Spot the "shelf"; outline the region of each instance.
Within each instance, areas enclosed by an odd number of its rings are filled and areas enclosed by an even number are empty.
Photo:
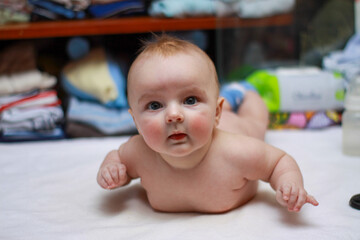
[[[89,35],[124,34],[139,33],[184,30],[192,30],[203,29],[205,30],[221,28],[250,27],[278,26],[289,25],[293,23],[293,14],[283,14],[271,17],[252,19],[242,19],[234,17],[228,18],[205,17],[189,18],[163,18],[141,17],[136,17],[113,19],[108,19],[102,20],[96,19],[80,20],[58,21],[36,22],[13,24],[9,24],[0,26],[0,40],[39,38],[66,37],[70,36]]]

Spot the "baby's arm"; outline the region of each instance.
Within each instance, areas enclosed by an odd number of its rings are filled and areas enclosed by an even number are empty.
[[[302,175],[298,166],[294,159],[289,155],[275,148],[270,148],[267,153],[268,156],[276,157],[275,165],[269,179],[269,182],[274,190],[276,191],[276,198],[279,203],[284,206],[288,208],[289,211],[299,212],[305,203],[309,203],[317,207],[318,203],[314,197],[308,194],[304,188]],[[273,160],[267,159],[271,162]]]
[[[113,150],[107,154],[104,160],[99,169],[97,177],[97,181],[100,186],[106,189],[111,189],[125,185],[129,183],[131,179],[127,174],[127,170],[125,164],[122,163],[120,159],[119,153],[122,146],[121,146],[119,150]]]
[[[318,203],[313,196],[308,195],[304,187],[302,175],[298,166],[294,159],[289,155],[283,151],[264,142],[254,139],[249,138],[246,140],[247,146],[246,158],[245,174],[246,178],[250,180],[262,180],[270,183],[271,187],[276,191],[276,198],[279,203],[290,211],[299,212],[301,208],[305,203],[309,203],[317,207]]]

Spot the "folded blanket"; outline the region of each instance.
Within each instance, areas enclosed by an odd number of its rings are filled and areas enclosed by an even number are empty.
[[[7,75],[0,75],[0,96],[19,93],[33,90],[38,89],[46,89],[55,86],[56,82],[56,78],[53,76],[46,74],[48,73],[43,73],[37,70],[29,71]]]
[[[347,80],[351,80],[360,74],[360,32],[351,37],[347,43],[345,48],[341,51],[335,51],[326,56],[323,60],[323,64],[324,68],[332,71],[336,71],[341,73],[345,76]]]
[[[216,2],[212,0],[184,0],[180,1],[174,0],[159,0],[157,1],[153,1],[150,6],[148,11],[149,15],[159,17],[157,16],[174,17],[199,16],[200,15],[214,15],[216,10],[215,6]]]
[[[27,4],[27,0],[0,0],[0,25],[5,24],[9,22],[28,22],[30,21],[30,17],[29,10]]]
[[[72,9],[76,11],[84,10],[91,4],[91,0],[50,0],[50,1],[58,3],[63,5],[68,9]]]
[[[8,104],[12,102],[13,102],[26,98],[34,96],[38,94],[39,94],[40,91],[38,90],[32,90],[34,91],[30,91],[16,94],[10,95],[0,96],[0,108],[3,105]]]
[[[28,3],[35,6],[38,8],[42,8],[53,12],[56,14],[58,14],[68,19],[81,19],[85,18],[86,15],[84,11],[75,11],[71,9],[66,8],[64,5],[54,2],[45,0],[27,0],[30,2]]]
[[[93,4],[89,7],[88,11],[89,11],[91,15],[97,18],[102,18],[114,16],[114,15],[127,14],[144,13],[145,11],[145,5],[143,1],[139,0],[122,0],[124,1],[120,1],[104,4]]]
[[[295,7],[295,0],[219,0],[184,0],[180,1],[176,0],[158,0],[152,2],[149,9],[149,15],[154,16],[176,17],[197,16],[212,15],[223,16],[236,15],[242,18],[259,18],[289,12]]]
[[[25,109],[10,109],[2,112],[0,116],[0,132],[11,130],[16,131],[30,131],[47,130],[51,130],[57,127],[62,121],[64,116],[62,108],[59,105],[54,107],[27,108]]]
[[[38,131],[29,131],[23,130],[25,131],[12,130],[4,129],[4,131],[0,133],[0,142],[12,142],[33,141],[38,141],[53,140],[64,139],[65,135],[61,127],[56,127],[55,129]]]
[[[134,123],[132,117],[126,108],[120,109],[108,108],[100,104],[90,102],[86,101],[81,101],[73,97],[72,97],[69,102],[67,114],[67,121],[70,121],[87,124],[93,127],[99,131],[107,135],[112,135],[130,133],[136,131],[136,128]]]
[[[126,90],[126,79],[119,66],[108,56],[102,48],[98,48],[90,51],[88,55],[81,59],[70,63],[64,68],[62,75],[62,80],[61,82],[64,88],[68,93],[81,99],[99,102],[109,107],[123,108],[129,106],[127,105]]]
[[[32,107],[54,106],[56,106],[60,104],[60,100],[58,99],[57,94],[55,90],[50,90],[46,91],[37,93],[29,93],[29,94],[0,98],[3,103],[0,106],[0,113],[6,110],[18,108],[16,109],[22,109]]]
[[[295,0],[239,0],[234,6],[234,10],[239,17],[244,18],[256,18],[267,17],[272,16],[278,14],[290,12],[294,8],[295,4]]]

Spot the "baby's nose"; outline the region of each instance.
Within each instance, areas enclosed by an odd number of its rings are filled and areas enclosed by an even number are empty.
[[[184,121],[184,116],[182,112],[181,113],[180,109],[177,108],[173,108],[169,110],[166,116],[166,122],[169,123],[174,123],[172,122],[180,123]]]

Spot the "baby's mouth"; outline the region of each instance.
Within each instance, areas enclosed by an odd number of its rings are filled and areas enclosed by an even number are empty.
[[[180,140],[184,139],[187,135],[184,133],[176,133],[178,134],[173,134],[169,136],[170,139],[178,141],[179,140]]]

